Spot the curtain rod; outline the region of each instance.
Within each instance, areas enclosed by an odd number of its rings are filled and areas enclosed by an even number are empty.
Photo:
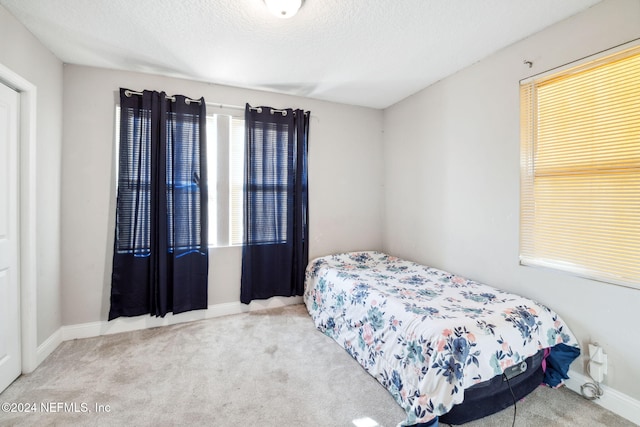
[[[209,107],[224,108],[232,109],[245,110],[245,107],[241,106],[226,104],[205,102],[205,105]],[[270,113],[272,114],[276,113],[280,113],[286,116],[288,111],[285,109],[282,110],[271,108]],[[249,107],[251,111],[256,111],[260,113],[262,112],[262,107]],[[303,114],[307,114],[310,112],[306,112]],[[295,117],[295,110],[293,113]]]
[[[129,90],[125,90],[124,94],[128,97],[135,95],[141,96],[144,94],[141,92],[137,92]],[[186,97],[185,96],[185,100],[186,104],[195,103],[201,104],[201,101],[197,99],[193,99]],[[169,99],[173,102],[177,101],[175,100],[177,99],[173,96],[165,95],[165,99]]]
[[[229,104],[217,103],[205,102],[205,105],[209,107],[214,107],[222,109],[224,108],[241,110],[245,110],[244,106],[233,105]],[[251,110],[256,111],[261,111],[261,109],[257,107],[250,107]],[[279,110],[274,110],[277,111]]]
[[[226,104],[205,102],[206,107],[207,106],[221,108],[225,108],[243,110],[246,108],[241,106]],[[135,95],[142,96],[143,94],[142,92],[138,92],[129,90],[125,90],[125,96],[129,97]],[[200,100],[188,98],[186,98],[187,105],[191,102],[196,102],[200,105]],[[174,96],[165,95],[166,99],[169,99],[174,102],[177,100]],[[257,108],[253,108],[251,109],[257,110]]]
[[[574,64],[579,65],[579,63],[588,59],[592,60],[602,59],[598,56],[610,53],[613,54],[619,53],[628,46],[633,47],[634,43],[640,41],[640,38],[635,38],[630,40],[608,48],[582,57],[543,71],[537,73],[524,78],[519,81],[519,83],[527,82],[529,80],[551,72]],[[530,69],[533,63],[533,62],[525,59],[523,64],[528,64]]]
[[[215,103],[205,102],[206,106],[214,107],[223,109],[224,108],[241,110],[245,110],[245,107],[235,105],[219,103]],[[125,90],[125,96],[129,97],[133,95],[141,96],[144,93],[129,90]],[[286,116],[287,114],[287,110],[283,110],[275,109],[271,108],[270,113],[272,114],[276,113],[280,113]],[[185,101],[188,105],[192,102],[200,104],[201,101],[197,99],[192,99],[185,96]],[[262,107],[248,107],[253,111],[262,112]],[[177,99],[173,96],[166,95],[166,99],[170,99],[173,103]],[[308,115],[308,112],[303,113]]]

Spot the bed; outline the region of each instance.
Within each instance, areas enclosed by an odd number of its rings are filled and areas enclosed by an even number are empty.
[[[569,365],[580,353],[578,342],[561,318],[549,308],[529,299],[442,271],[378,252],[351,252],[318,258],[309,263],[306,272],[304,302],[317,328],[340,344],[364,369],[384,386],[406,412],[406,418],[398,426],[431,425],[449,414],[462,414],[446,421],[452,423],[466,422],[507,407],[501,403],[496,406],[498,389],[509,388],[508,399],[513,402],[513,390],[524,377],[517,374],[527,371],[527,381],[537,387],[541,380],[553,387],[559,387],[567,376]],[[533,390],[530,384],[518,392],[519,398]],[[483,410],[490,404],[497,407]]]

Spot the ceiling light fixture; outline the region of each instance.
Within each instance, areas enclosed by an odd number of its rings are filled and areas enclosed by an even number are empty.
[[[280,18],[290,18],[294,16],[298,11],[302,4],[302,0],[264,0],[267,7],[272,14]]]

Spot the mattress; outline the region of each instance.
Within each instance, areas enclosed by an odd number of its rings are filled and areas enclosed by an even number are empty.
[[[529,394],[543,383],[545,367],[543,363],[546,351],[541,350],[534,355],[529,357],[514,370],[515,374],[511,374],[506,379],[504,375],[498,375],[489,380],[477,384],[465,390],[463,402],[454,406],[445,414],[439,416],[439,421],[451,425],[458,425],[479,419],[505,409]]]
[[[407,426],[430,422],[463,402],[466,390],[499,376],[546,348],[551,357],[555,351],[563,356],[548,359],[563,361],[557,366],[552,366],[544,380],[551,386],[559,386],[566,377],[569,365],[579,354],[579,346],[575,337],[557,313],[540,303],[440,270],[397,258],[380,252],[353,252],[318,258],[307,265],[304,302],[317,328],[340,344],[362,367],[387,389],[405,411],[407,417],[398,425]]]

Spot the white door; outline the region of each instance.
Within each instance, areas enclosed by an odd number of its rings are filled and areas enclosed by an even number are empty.
[[[21,364],[19,274],[18,174],[18,128],[19,94],[15,91],[0,83],[0,393],[21,374]]]

